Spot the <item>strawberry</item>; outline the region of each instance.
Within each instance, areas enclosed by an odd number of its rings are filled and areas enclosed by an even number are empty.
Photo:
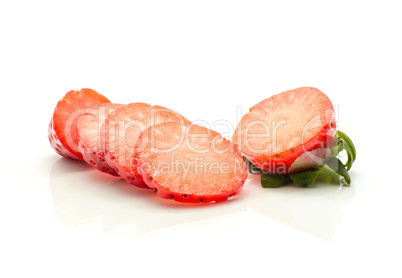
[[[221,202],[239,193],[247,177],[247,165],[243,162],[241,153],[237,149],[235,145],[215,131],[199,126],[191,124],[184,125],[179,123],[163,123],[148,128],[141,133],[134,150],[135,152],[133,156],[138,171],[147,185],[155,190],[160,197],[186,203],[200,203]]]
[[[118,110],[116,115],[109,115],[106,119],[105,123],[101,129],[101,144],[105,154],[105,159],[108,164],[113,167],[120,176],[128,182],[138,187],[147,188],[147,186],[142,179],[142,177],[137,171],[136,167],[132,167],[133,160],[132,158],[134,147],[141,132],[150,126],[160,123],[169,122],[179,122],[185,124],[190,122],[176,112],[160,106],[153,106],[143,103],[132,103],[123,108]]]
[[[78,149],[78,143],[79,139],[77,127],[77,123],[79,119],[89,107],[96,107],[104,103],[111,103],[108,99],[94,90],[90,89],[82,89],[78,91],[71,90],[58,102],[50,122],[48,130],[48,135],[51,145],[58,154],[65,157],[75,159],[81,160],[84,158]]]
[[[247,159],[259,168],[270,173],[281,174],[286,174],[294,161],[302,154],[318,148],[331,149],[333,144],[336,131],[335,113],[330,99],[323,93],[316,88],[308,87],[302,87],[297,89],[286,91],[266,99],[252,107],[249,112],[243,116],[234,133],[232,139]]]
[[[101,105],[96,108],[89,108],[83,116],[81,116],[77,124],[79,137],[79,150],[83,156],[83,159],[89,164],[99,170],[103,172],[108,173],[115,176],[118,176],[114,169],[105,161],[104,154],[100,147],[100,130],[105,121],[107,116],[111,114],[115,114],[117,109],[125,107],[125,105],[119,104],[106,103]]]

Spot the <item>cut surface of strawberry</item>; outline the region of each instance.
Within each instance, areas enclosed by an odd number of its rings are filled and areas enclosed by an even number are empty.
[[[147,128],[153,125],[166,122],[178,122],[182,124],[186,124],[190,121],[177,113],[164,107],[158,106],[153,106],[143,103],[131,103],[125,107],[117,110],[115,115],[109,115],[101,129],[101,142],[102,148],[105,154],[105,160],[120,176],[128,182],[140,188],[148,188],[144,182],[141,175],[137,171],[136,167],[132,165],[134,162],[133,158],[134,147],[141,132]]]
[[[89,108],[84,115],[81,116],[77,124],[79,137],[79,150],[83,156],[84,161],[102,172],[108,173],[115,176],[118,176],[114,169],[105,161],[104,153],[100,146],[100,131],[102,126],[105,122],[107,116],[116,114],[116,110],[124,107],[127,105],[110,103],[106,103],[94,108]]]
[[[160,197],[186,203],[205,203],[225,201],[230,197],[239,193],[247,177],[247,166],[244,162],[241,154],[233,143],[225,139],[218,133],[207,128],[191,124],[185,125],[177,123],[163,123],[149,128],[142,132],[136,145],[133,157],[136,162],[137,169],[148,186],[155,189]]]
[[[312,87],[303,87],[283,92],[266,99],[252,107],[249,112],[243,116],[236,129],[232,138],[233,142],[237,145],[246,158],[259,168],[272,173],[283,174],[287,173],[290,167],[297,157],[304,153],[317,148],[326,148],[331,149],[336,131],[336,126],[335,113],[330,99],[323,93],[317,89]]]
[[[65,157],[75,159],[84,159],[78,148],[78,143],[79,139],[77,127],[77,123],[79,119],[86,111],[89,107],[96,107],[104,103],[110,103],[110,101],[104,96],[91,89],[82,89],[78,91],[71,90],[58,102],[50,122],[48,132],[48,137],[51,145],[58,154]]]

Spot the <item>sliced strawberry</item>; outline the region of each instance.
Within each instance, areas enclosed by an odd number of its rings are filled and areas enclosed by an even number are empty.
[[[48,135],[50,143],[56,152],[62,156],[75,159],[84,159],[78,148],[78,143],[79,139],[77,127],[77,123],[79,119],[89,107],[96,107],[104,103],[111,103],[108,99],[94,90],[90,89],[82,89],[78,91],[71,90],[58,102],[49,125]]]
[[[239,193],[247,177],[247,166],[243,161],[242,156],[234,144],[224,138],[218,133],[203,127],[191,124],[185,125],[177,123],[163,123],[149,128],[142,132],[135,148],[134,158],[139,172],[148,186],[155,189],[160,197],[181,202],[193,203],[202,202],[206,203],[223,201]]]
[[[103,127],[101,129],[101,142],[105,155],[105,159],[108,164],[113,167],[120,176],[128,182],[138,187],[147,188],[141,176],[137,171],[136,167],[132,167],[133,161],[132,157],[133,155],[134,147],[141,132],[152,125],[167,122],[179,122],[185,124],[190,123],[187,119],[175,112],[166,108],[159,106],[153,106],[143,103],[131,103],[124,108],[117,110],[117,114],[108,116]]]
[[[100,146],[100,132],[101,128],[105,121],[107,116],[111,114],[115,114],[117,109],[125,107],[127,105],[110,103],[106,103],[101,105],[96,108],[89,108],[83,116],[81,116],[77,124],[79,137],[79,143],[78,147],[85,161],[92,166],[101,171],[115,176],[119,176],[112,167],[105,161],[104,154]]]
[[[273,173],[282,174],[287,173],[293,162],[302,154],[317,148],[331,148],[336,131],[335,113],[330,99],[323,93],[316,88],[308,87],[302,87],[297,89],[283,92],[266,99],[257,104],[250,109],[250,113],[245,114],[241,120],[232,137],[233,141],[245,156],[249,160],[258,167],[266,171]]]

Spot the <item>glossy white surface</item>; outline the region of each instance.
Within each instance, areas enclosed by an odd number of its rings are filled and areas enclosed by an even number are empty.
[[[150,1],[101,3],[97,1],[71,1],[61,4],[51,1],[27,1],[22,4],[9,2],[1,4],[0,17],[2,40],[0,55],[2,145],[0,200],[0,277],[25,277],[34,275],[62,277],[123,277],[128,276],[159,277],[219,276],[230,277],[353,277],[366,275],[386,277],[401,277],[400,269],[402,192],[399,176],[400,155],[400,111],[402,43],[399,35],[402,22],[396,1],[384,1],[377,5],[363,1],[327,3],[320,1],[282,1],[276,4],[265,1],[205,1],[197,3],[185,1]],[[352,138],[357,148],[357,159],[351,171],[352,187],[344,188],[322,184],[306,189],[291,186],[275,189],[261,189],[258,176],[250,176],[238,198],[219,204],[186,205],[159,198],[152,192],[135,188],[121,180],[96,171],[86,164],[60,158],[51,148],[47,140],[47,126],[57,101],[70,89],[93,88],[118,103],[143,101],[174,108],[192,121],[207,124],[227,136],[231,135],[241,113],[259,101],[281,91],[307,85],[319,88],[331,98],[337,110],[339,128]]]

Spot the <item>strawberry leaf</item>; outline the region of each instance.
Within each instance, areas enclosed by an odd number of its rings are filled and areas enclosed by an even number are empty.
[[[310,151],[307,151],[297,157],[288,170],[289,174],[294,173],[300,172],[311,169],[316,168],[318,168],[323,165],[328,158],[331,157],[332,151],[326,148],[318,148]]]
[[[333,184],[341,184],[349,186],[351,182],[351,179],[348,172],[356,158],[356,149],[350,138],[344,133],[340,131],[337,131],[333,147],[331,151],[324,149],[316,149],[310,152],[307,152],[298,157],[289,169],[289,174],[274,174],[260,169],[251,162],[246,157],[242,157],[248,166],[249,172],[253,174],[261,174],[261,185],[265,188],[275,188],[293,182],[302,187],[307,187],[312,184],[318,179]],[[348,159],[345,165],[337,158],[339,153],[344,150],[346,151]]]
[[[337,137],[335,137],[335,138],[332,150],[332,157],[337,157],[339,153],[343,150],[344,150],[344,142]]]
[[[333,153],[332,157],[336,157],[342,150],[345,150],[347,154],[348,159],[345,165],[346,165],[346,170],[348,171],[351,169],[352,165],[356,158],[356,149],[353,143],[349,137],[344,133],[338,130],[336,136],[333,149],[332,148]]]
[[[276,188],[291,182],[292,181],[289,175],[285,174],[278,174],[266,173],[261,175],[261,183],[262,187],[267,188]]]
[[[338,158],[332,157],[326,161],[326,165],[333,171],[344,178],[347,185],[350,185],[351,181],[351,179],[345,166]],[[339,177],[338,180],[339,181],[340,181]]]
[[[248,168],[248,171],[252,174],[260,174],[265,173],[265,171],[261,169],[256,166],[244,156],[243,157],[243,161],[247,164]]]
[[[302,187],[306,187],[314,183],[317,178],[319,174],[321,169],[319,168],[314,168],[316,169],[311,169],[296,173],[294,173],[289,175],[292,181],[296,184]]]

